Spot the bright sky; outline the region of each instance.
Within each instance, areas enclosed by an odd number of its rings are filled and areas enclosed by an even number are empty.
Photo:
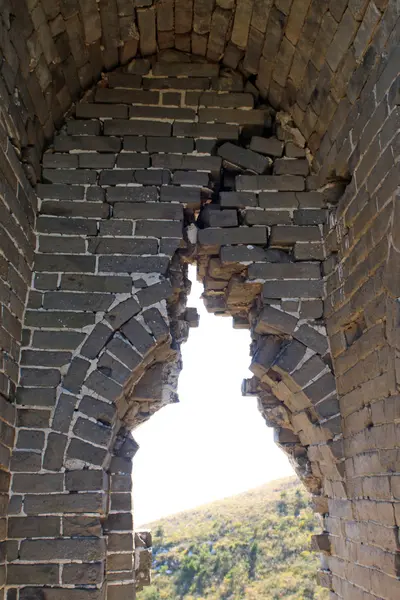
[[[293,474],[293,470],[284,454],[273,442],[273,430],[267,427],[257,407],[256,399],[241,397],[241,381],[251,375],[248,369],[250,336],[248,330],[233,330],[231,318],[214,316],[207,313],[200,298],[202,286],[195,282],[195,269],[191,267],[192,292],[188,305],[197,307],[200,314],[200,325],[198,329],[191,329],[188,342],[182,346],[183,366],[179,381],[180,403],[164,407],[132,433],[140,446],[133,463],[133,480],[135,528],[165,516],[256,487],[271,480]]]

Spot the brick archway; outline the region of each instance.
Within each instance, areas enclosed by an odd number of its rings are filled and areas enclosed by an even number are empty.
[[[127,441],[126,426],[152,412],[149,397],[159,406],[170,397],[155,380],[174,385],[180,339],[184,339],[191,316],[185,309],[185,273],[175,255],[180,232],[190,241],[191,214],[176,210],[179,200],[193,208],[206,198],[204,172],[217,176],[222,158],[230,175],[213,194],[224,210],[203,210],[197,252],[190,246],[179,256],[198,261],[200,276],[206,276],[206,300],[209,310],[234,312],[236,325],[253,327],[254,380],[245,385],[247,392],[260,394],[260,406],[268,421],[278,423],[278,440],[291,454],[315,494],[327,534],[315,540],[328,557],[321,577],[334,598],[395,598],[398,594],[398,454],[397,349],[398,307],[396,216],[398,212],[398,5],[394,2],[336,4],[293,2],[290,13],[282,3],[239,2],[236,13],[230,3],[215,7],[195,0],[191,14],[176,0],[173,27],[165,17],[172,2],[134,8],[128,3],[93,3],[89,1],[52,3],[32,1],[28,4],[3,2],[4,55],[2,96],[1,197],[1,350],[3,512],[6,516],[10,452],[14,445],[7,550],[7,594],[12,598],[97,598],[104,594],[105,533],[109,541],[108,599],[123,592],[132,594],[131,518],[126,485],[134,445]],[[134,57],[138,48],[146,55],[155,41],[167,50],[172,46],[220,60],[226,68],[239,67],[239,77],[212,64],[195,59],[185,65],[137,59],[125,74],[111,73],[77,108],[78,120],[68,120],[67,135],[55,137],[65,164],[46,152],[43,176],[48,183],[38,187],[39,202],[25,175],[35,184],[40,175],[41,148],[62,122],[63,114],[100,73]],[[177,77],[190,64],[192,79],[207,78],[210,89],[189,90],[179,110],[188,112],[176,132],[180,149],[168,148],[172,155],[194,153],[190,138],[201,140],[194,161],[165,161],[165,140],[175,119],[177,93],[183,101],[182,88],[155,90],[146,70],[153,66],[160,78]],[[263,105],[266,98],[274,108],[284,108],[292,118],[280,117],[279,134],[288,152],[297,152],[291,141],[307,141],[316,175],[309,175],[303,189],[297,187],[304,174],[278,172],[290,163],[303,170],[305,161],[291,153],[285,161],[249,140],[269,134],[271,110]],[[248,163],[250,154],[238,153],[236,136],[220,157],[217,148],[232,137],[232,127],[240,132],[240,144],[274,160],[274,165]],[[129,394],[129,411],[120,387],[145,356],[150,371]],[[352,178],[337,206],[325,181]],[[160,217],[144,207],[155,200],[160,188],[169,210]],[[164,239],[158,244],[137,245],[126,222],[138,222],[137,238]],[[300,264],[323,259],[322,278]],[[231,109],[211,104],[224,96],[240,102]],[[137,269],[135,306],[126,277]],[[61,313],[71,313],[62,342],[55,329],[63,329]],[[187,172],[193,169],[198,179],[188,197]],[[324,328],[328,331],[335,373],[333,381]],[[305,230],[321,231],[319,239],[297,238]],[[204,131],[211,125],[219,142],[213,147]],[[321,219],[320,209],[331,212],[326,222],[308,223],[302,219]],[[146,198],[136,198],[133,183],[146,187]],[[159,155],[149,171],[142,154]],[[143,335],[143,352],[132,345],[128,331],[136,340]],[[277,270],[300,284],[278,282]],[[217,115],[232,109],[240,122]],[[91,562],[87,584],[80,562]],[[177,31],[182,19],[192,22],[188,31]],[[112,182],[114,164],[125,179]],[[116,250],[121,238],[130,238],[121,254]],[[235,88],[243,73],[247,82],[244,91]],[[170,172],[181,171],[174,182],[162,179]],[[120,398],[118,415],[107,400]],[[77,293],[93,285],[90,300]],[[123,557],[116,551],[120,540],[128,549]],[[34,273],[31,279],[36,233],[38,237]],[[172,292],[162,287],[168,271]],[[146,131],[146,117],[154,120],[152,132]],[[100,190],[114,187],[113,200]],[[64,567],[72,552],[78,563]],[[110,204],[118,224],[110,226]],[[70,172],[83,179],[62,181]],[[119,573],[129,573],[118,590]],[[21,384],[13,407],[21,363]],[[299,225],[295,238],[286,230]],[[146,408],[139,417],[134,403]],[[140,161],[130,165],[127,152]],[[251,111],[253,96],[261,106]],[[128,364],[117,360],[121,349]],[[148,134],[152,147],[141,145]],[[25,315],[26,288],[31,287]],[[34,564],[43,549],[43,563]],[[120,164],[108,162],[114,153]],[[21,539],[21,526],[30,539]],[[199,121],[193,130],[194,111]]]

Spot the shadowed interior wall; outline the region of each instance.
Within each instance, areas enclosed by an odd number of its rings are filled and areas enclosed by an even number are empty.
[[[200,125],[256,128],[239,139],[244,148],[252,137],[250,133],[270,135],[269,122],[247,104],[234,107],[253,121],[237,123],[233,117],[220,117],[211,95],[180,92],[177,78],[187,67],[154,67],[156,77],[167,80],[160,96],[147,71],[151,64],[139,61],[130,65],[130,91],[119,96],[118,72],[99,86],[94,102],[78,104],[78,120],[69,120],[66,135],[56,136],[56,151],[63,152],[64,165],[55,154],[45,153],[44,186],[38,187],[42,215],[34,225],[38,202],[30,183],[35,185],[41,176],[41,151],[62,123],[67,109],[106,70],[128,62],[139,52],[150,56],[157,49],[174,47],[238,69],[248,81],[244,90],[291,114],[293,123],[281,121],[280,138],[289,133],[312,151],[315,175],[308,176],[304,188],[279,190],[287,203],[284,211],[280,200],[271,212],[281,211],[280,219],[295,219],[295,212],[329,211],[328,223],[257,222],[261,211],[268,213],[267,194],[277,189],[254,183],[254,164],[242,164],[253,174],[238,175],[237,188],[221,190],[255,196],[256,205],[225,206],[221,213],[236,215],[249,238],[230,237],[233,230],[221,221],[224,241],[213,237],[211,220],[200,230],[198,250],[186,250],[186,260],[198,260],[210,310],[234,312],[237,325],[247,325],[236,298],[256,299],[262,287],[271,290],[265,264],[253,278],[247,268],[230,267],[229,278],[216,262],[220,246],[265,248],[269,245],[294,256],[294,263],[322,260],[322,278],[311,281],[309,272],[303,289],[311,301],[323,301],[341,415],[330,438],[315,439],[315,431],[325,436],[315,405],[326,397],[317,389],[315,399],[303,398],[292,373],[304,363],[279,367],[287,348],[311,344],[295,334],[303,325],[302,304],[278,307],[297,320],[278,324],[273,310],[285,295],[263,295],[265,307],[258,300],[247,324],[254,329],[253,370],[258,380],[246,384],[246,392],[261,393],[260,407],[269,421],[278,419],[278,440],[296,455],[298,466],[305,447],[302,476],[313,473],[317,508],[324,516],[325,534],[315,541],[327,556],[320,579],[332,590],[332,598],[393,599],[398,595],[399,456],[398,380],[398,251],[399,102],[398,2],[1,2],[0,165],[0,362],[2,445],[2,557],[9,565],[7,597],[37,598],[96,597],[104,593],[105,541],[109,551],[107,582],[117,582],[121,572],[129,573],[133,543],[128,489],[131,458],[135,451],[125,431],[139,419],[146,402],[156,398],[156,407],[172,398],[179,368],[179,344],[193,319],[179,290],[186,288],[182,262],[173,257],[179,237],[171,234],[189,223],[183,220],[183,205],[200,202],[194,189],[189,202],[174,191],[186,183],[175,171],[210,172],[215,185],[222,158],[229,163],[244,159],[237,156],[219,157],[215,146],[202,146],[201,153],[213,154],[207,168],[196,161],[179,166],[157,159],[152,166],[173,174],[172,181],[119,180],[152,188],[150,202],[162,193],[174,216],[163,217],[163,228],[156,238],[157,220],[149,212],[128,215],[119,201],[131,209],[148,205],[117,196],[112,201],[100,188],[115,186],[90,175],[113,168],[150,172],[141,154],[193,153],[184,140],[211,136],[178,132],[173,115],[151,124],[179,139],[179,151],[128,138],[146,137],[145,119],[155,119],[153,107],[195,111]],[[67,349],[62,321],[55,327],[63,337],[62,347],[56,348],[57,331],[29,320],[59,310],[82,315]],[[138,221],[146,236],[162,241],[133,249],[135,237],[118,253],[119,237],[131,237],[133,229],[107,229],[110,217],[118,214],[124,225]],[[317,227],[322,239],[274,238],[273,227]],[[332,198],[326,200],[326,180],[351,180],[335,211]],[[112,378],[115,353],[99,354],[107,344],[121,347],[126,365]],[[289,156],[266,167],[283,180],[287,175],[279,170],[304,159]],[[143,334],[143,350],[133,354],[128,335],[121,331],[130,318],[135,343]],[[323,255],[296,257],[305,244],[324,242]],[[91,582],[83,581],[80,563],[59,567],[73,555],[79,561],[89,561]],[[13,493],[6,525],[11,450],[17,425],[16,449],[11,460]],[[301,205],[300,194],[318,191],[322,206]],[[121,254],[131,258],[128,271],[111,279]],[[293,394],[304,402],[293,435]],[[125,273],[138,273],[135,306]],[[130,169],[123,165],[125,151],[134,152],[139,162]],[[92,294],[87,304],[74,306],[79,289]],[[161,294],[146,299],[146,291],[170,281]],[[111,403],[104,407],[105,382],[112,400],[118,397],[116,411]],[[16,396],[22,340],[23,366],[20,391]],[[78,476],[82,467],[95,466],[93,478]],[[133,594],[133,573],[125,580],[124,592]],[[79,180],[56,181],[71,169]],[[317,377],[332,370],[326,356]],[[243,265],[243,256],[227,259],[226,264]],[[213,134],[212,139],[229,140],[232,133]],[[208,76],[211,93],[219,70]],[[74,139],[70,146],[57,147],[61,139]],[[84,115],[85,106],[106,106]],[[123,592],[110,584],[108,597]],[[199,78],[197,61],[189,81]],[[122,302],[129,316],[120,323]],[[32,285],[27,313],[24,312],[28,288]],[[42,555],[41,537],[50,538]],[[39,549],[45,563],[35,566]],[[106,279],[96,281],[89,276],[101,273]],[[307,315],[306,320],[322,319],[320,314]],[[151,371],[135,386],[145,368]],[[30,280],[36,248],[35,276]],[[74,389],[81,376],[85,388]],[[120,555],[119,538],[127,550]],[[316,351],[323,359],[327,347]],[[265,325],[258,325],[260,309]],[[6,583],[6,568],[2,569],[2,582]],[[112,139],[111,146],[95,147]]]

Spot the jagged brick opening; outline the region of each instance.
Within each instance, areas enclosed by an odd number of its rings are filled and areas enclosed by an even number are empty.
[[[95,312],[79,307],[65,328],[51,294],[60,287],[71,294],[66,308],[80,285],[88,292],[100,259],[87,239],[96,234],[92,223],[106,219],[101,196],[82,197],[79,183],[68,187],[78,195],[71,200],[60,197],[62,185],[50,183],[52,198],[39,201],[25,176],[34,184],[41,178],[41,151],[63,121],[64,112],[107,69],[130,61],[139,48],[143,56],[159,47],[189,50],[240,70],[275,108],[284,108],[303,135],[314,156],[313,192],[322,189],[327,176],[352,178],[323,232],[323,301],[340,409],[338,444],[316,442],[311,462],[323,470],[324,495],[316,497],[328,535],[316,540],[328,556],[322,577],[333,598],[394,599],[399,595],[398,536],[399,523],[397,330],[398,326],[398,245],[396,223],[398,208],[398,6],[396,2],[335,3],[305,2],[282,3],[240,2],[222,8],[197,0],[185,8],[176,0],[174,21],[158,19],[172,3],[133,7],[130,2],[19,2],[2,0],[3,61],[1,79],[1,242],[1,373],[3,546],[7,548],[8,567],[2,564],[2,578],[10,598],[100,598],[107,592],[104,583],[105,534],[109,545],[108,597],[134,594],[132,564],[132,519],[129,506],[130,460],[136,449],[120,427],[125,419],[129,428],[139,418],[137,408],[120,394],[117,408],[101,399],[103,393],[116,397],[122,385],[109,377],[115,366],[112,353],[91,357],[109,343],[129,361],[116,377],[129,377],[129,399],[135,392],[135,376],[143,373],[139,363],[159,371],[161,382],[174,381],[179,360],[177,341],[186,334],[190,314],[184,311],[184,270],[172,244],[162,245],[172,262],[169,270],[174,302],[145,306],[147,290],[161,284],[139,276],[136,292],[142,292],[138,319],[120,335],[122,307],[115,314],[106,297],[114,294],[130,318],[137,308],[127,295],[126,281],[110,291],[102,280]],[[288,404],[304,400],[304,416],[299,424],[311,438],[321,426],[319,415],[307,403],[292,371],[280,372],[279,360],[295,345],[298,322],[290,334],[255,339],[255,368],[262,381],[246,388],[260,393],[269,417],[276,407],[269,391]],[[70,387],[87,375],[92,390],[78,407],[71,399],[78,392],[54,393],[61,380]],[[63,220],[69,244],[56,248],[54,235],[40,229],[46,219]],[[35,217],[39,206],[58,211],[64,201],[85,204],[89,212],[82,215],[67,213]],[[78,473],[83,464],[100,466],[109,448],[115,450],[106,475],[100,467]],[[140,331],[143,346],[138,358],[124,340]],[[83,257],[48,266],[42,255],[63,254]],[[219,246],[209,227],[199,232],[200,246]],[[94,333],[81,356],[74,352],[93,328]],[[38,366],[30,345],[37,340],[43,361]],[[45,311],[58,312],[57,327],[50,327]],[[238,297],[242,297],[248,265],[240,274]],[[276,307],[267,301],[266,306],[269,328]],[[286,436],[280,442],[295,449],[298,440]],[[21,385],[18,392],[21,340],[23,347]],[[69,339],[69,347],[57,347],[61,334]],[[247,325],[243,310],[238,312],[237,325]],[[112,121],[128,117],[128,109],[113,115]],[[124,220],[155,221],[147,215],[137,218],[125,216]],[[34,277],[31,281],[36,247],[36,231],[39,238]],[[144,401],[150,385],[141,386],[140,402]],[[249,323],[257,328],[258,315],[252,312]],[[33,325],[32,316],[36,310],[43,322]],[[170,397],[161,393],[157,390],[159,406]],[[116,232],[101,237],[123,237],[123,227]],[[98,321],[87,316],[91,312],[104,313]],[[78,472],[63,472],[63,461]],[[131,574],[120,587],[120,572]],[[69,227],[82,225],[80,232],[67,233]],[[237,278],[228,290],[235,298]],[[223,289],[212,289],[213,303]],[[7,496],[11,479],[12,495],[8,509]],[[151,264],[166,268],[150,254]],[[66,422],[71,423],[72,437],[65,432]],[[86,170],[108,169],[104,163]],[[65,169],[76,168],[74,156]],[[71,277],[80,262],[79,278]],[[214,248],[211,257],[223,261]],[[249,83],[245,92],[257,93]],[[64,566],[72,555],[77,562]],[[121,128],[114,137],[129,133]],[[178,30],[184,20],[188,31]],[[29,287],[29,306],[24,310]],[[36,565],[39,552],[44,561]],[[262,293],[262,304],[270,297]]]

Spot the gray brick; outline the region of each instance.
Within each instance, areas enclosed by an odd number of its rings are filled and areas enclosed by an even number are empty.
[[[131,292],[132,288],[132,281],[130,277],[122,276],[111,277],[83,275],[77,274],[70,274],[68,275],[63,275],[61,281],[61,289],[75,291],[87,291],[125,293]],[[127,225],[131,227],[131,223]]]
[[[124,150],[128,151],[141,152],[146,152],[146,138],[143,136],[123,136],[123,146]]]
[[[60,381],[61,376],[59,370],[55,369],[42,369],[26,368],[22,368],[20,382],[22,386],[29,387],[56,387]]]
[[[292,175],[270,175],[272,176],[264,175],[258,176],[240,175],[236,177],[236,187],[237,191],[303,191],[305,188],[305,181],[303,177]]]
[[[43,463],[43,467],[48,470],[59,471],[64,465],[64,454],[66,446],[68,440],[67,436],[51,432],[49,435],[45,454]],[[68,427],[71,423],[67,423]]]
[[[266,209],[289,209],[298,207],[298,199],[297,195],[293,192],[263,192],[259,194],[259,207]]]
[[[178,205],[173,205],[165,203],[133,204],[116,203],[114,206],[114,216],[118,218],[147,219],[157,219],[166,220],[170,219],[175,220],[182,220],[183,216],[183,207]]]
[[[17,427],[38,428],[47,428],[49,425],[50,411],[46,410],[24,409],[18,408],[17,413]]]
[[[258,110],[245,110],[225,108],[199,108],[199,123],[208,123],[212,122],[217,123],[226,123],[242,125],[259,125],[263,127],[268,125],[270,116],[268,111]]]
[[[303,358],[306,352],[306,346],[300,343],[296,340],[290,340],[290,343],[288,340],[282,351],[277,358],[274,365],[275,369],[281,369],[287,373],[291,373],[298,365]]]
[[[80,314],[75,312],[53,311],[26,311],[25,318],[25,325],[29,327],[72,329],[79,329],[88,325],[94,324],[95,319],[94,314],[85,313]]]
[[[69,255],[65,254],[54,255],[48,254],[37,254],[35,261],[35,271],[48,271],[52,272],[56,271],[73,272],[94,272],[95,268],[95,260],[93,257]],[[47,223],[61,222],[66,225],[69,223],[68,227],[63,227],[61,233],[76,233],[84,235],[95,235],[97,231],[96,222],[90,222],[78,219],[46,219]],[[78,226],[82,221],[82,228],[72,227],[79,220]],[[43,222],[43,218],[39,219],[38,228]],[[88,227],[83,227],[85,223]],[[89,225],[94,227],[89,227]]]
[[[297,225],[310,225],[325,224],[327,221],[328,211],[324,210],[312,209],[304,210],[298,210],[293,212],[294,222]]]
[[[44,201],[41,205],[41,214],[46,215],[51,215],[65,217],[76,217],[95,218],[99,219],[108,217],[109,213],[109,207],[105,204],[86,202],[62,201]],[[63,222],[60,227],[63,227]]]
[[[257,207],[257,198],[256,194],[249,192],[220,192],[220,204],[222,208],[228,208],[232,207],[236,208]]]
[[[140,323],[134,318],[129,321],[123,326],[122,331],[123,333],[132,344],[137,351],[144,356],[154,347],[155,343],[153,339]]]
[[[153,68],[153,75],[160,76],[164,76],[207,77],[219,76],[219,65],[206,63],[177,63],[157,62]]]
[[[46,367],[60,367],[69,363],[72,355],[70,352],[58,352],[50,351],[52,352],[29,350],[23,350],[21,357],[21,364],[26,365]]]
[[[18,404],[22,405],[31,406],[54,406],[56,401],[56,390],[48,388],[43,388],[39,390],[35,388],[26,388],[18,387],[16,399]]]
[[[110,294],[96,293],[91,292],[85,293],[65,292],[58,291],[54,292],[45,292],[43,306],[46,309],[57,309],[64,310],[68,309],[75,310],[81,310],[102,311],[107,310],[113,301],[114,297]]]
[[[331,394],[336,391],[335,379],[330,371],[323,375],[318,379],[309,385],[308,387],[304,388],[304,392],[314,405]],[[341,411],[336,411],[334,414]]]
[[[265,252],[262,248],[245,246],[222,246],[220,250],[220,258],[222,263],[248,262],[265,260],[266,256]]]
[[[319,208],[324,206],[326,202],[325,195],[319,192],[299,192],[295,194],[298,199],[300,208]]]
[[[8,532],[10,538],[48,537],[58,537],[60,534],[60,517],[28,517],[24,516],[22,517],[14,517],[9,519],[9,527]]]
[[[44,474],[18,473],[13,476],[13,492],[16,493],[45,494],[50,493],[61,492],[63,488],[64,475],[62,473],[50,474],[48,473]]]
[[[327,338],[323,335],[311,327],[304,324],[295,332],[294,337],[312,349],[319,354],[324,355],[328,348]]]
[[[274,163],[274,175],[294,175],[307,176],[309,173],[309,165],[307,159],[286,159],[277,159]]]
[[[245,218],[245,223],[248,225],[265,225],[270,226],[280,224],[292,224],[292,219],[290,211],[275,210],[271,210],[267,211],[263,210],[247,210],[244,216]]]
[[[17,441],[16,448],[26,450],[43,450],[44,445],[45,441],[45,435],[43,431],[31,430],[20,430],[18,433],[18,437]]]
[[[114,219],[107,220],[108,221],[100,223],[100,228],[99,232],[101,236],[108,236],[112,237],[125,236],[131,236],[133,232],[133,223],[130,221],[122,221]],[[115,291],[114,289],[109,291]],[[121,281],[124,279],[123,277]]]
[[[205,138],[229,140],[238,140],[239,136],[239,128],[237,125],[215,124],[211,124],[188,122],[182,122],[176,121],[173,126],[173,135],[176,136],[182,137]]]
[[[127,321],[132,317],[136,315],[140,312],[140,306],[137,301],[133,298],[129,298],[123,301],[118,304],[106,315],[106,319],[114,330],[118,329]]]
[[[153,240],[142,240],[118,238],[114,239],[108,238],[102,238],[99,237],[90,241],[89,246],[89,252],[96,254],[127,254],[132,255],[153,254],[157,254],[158,250],[158,244]],[[135,229],[135,235],[147,235],[137,233],[138,229],[138,223]]]
[[[118,202],[153,202],[158,200],[158,192],[156,187],[150,186],[134,186],[130,187],[123,187],[107,188],[107,201],[111,203]]]
[[[93,371],[85,382],[85,386],[92,390],[101,396],[106,399],[115,401],[123,390],[118,384],[107,377],[99,371]],[[102,462],[98,463],[92,463],[95,464],[102,464]]]
[[[95,93],[95,101],[99,103],[144,104],[158,104],[159,100],[159,93],[154,91],[138,90],[102,88],[98,87]]]
[[[83,341],[85,334],[73,332],[59,332],[53,331],[51,332],[37,331],[34,332],[32,346],[38,348],[42,348],[47,350],[50,348],[54,349],[75,350],[78,345]]]
[[[106,104],[102,105],[97,103],[81,103],[76,104],[76,118],[87,118],[91,119],[102,118],[123,119],[128,116],[128,107],[124,105],[110,105]]]
[[[74,434],[84,440],[107,448],[111,439],[112,431],[110,427],[99,423],[95,423],[87,419],[79,417],[76,422],[73,429]]]
[[[311,280],[321,278],[321,271],[319,263],[306,263],[304,262],[283,264],[281,263],[266,263],[257,263],[249,266],[248,275],[250,279],[280,280],[285,279],[294,279],[298,280],[302,279]]]
[[[142,308],[147,307],[160,301],[164,299],[169,299],[172,293],[172,289],[171,285],[168,281],[165,281],[152,285],[138,292],[137,296],[139,303]]]
[[[102,355],[98,363],[98,367],[99,371],[108,377],[120,384],[123,385],[127,382],[132,372],[124,366],[121,362],[117,360],[105,351]]]
[[[121,337],[114,337],[107,346],[108,351],[119,359],[119,361],[126,365],[129,369],[133,370],[141,363],[142,359],[140,355],[132,348],[128,342]],[[93,416],[89,412],[89,416]]]
[[[90,152],[92,153],[79,153],[79,167],[86,169],[95,169],[114,168],[116,156],[113,154],[105,154]]]
[[[104,123],[104,135],[120,135],[125,136],[129,135],[138,136],[153,136],[158,137],[171,135],[171,123],[137,120],[123,120],[113,119]]]
[[[155,308],[150,308],[142,313],[144,319],[147,326],[150,328],[151,332],[155,338],[157,340],[168,337],[170,331],[169,326],[165,321],[160,312]]]
[[[308,319],[313,318],[322,318],[323,314],[323,305],[322,301],[318,300],[312,300],[310,301],[302,301],[300,311],[300,317]]]
[[[74,471],[66,471],[65,478],[66,490],[76,492],[87,491],[101,491],[107,487],[107,477],[103,470],[78,470]]]
[[[86,340],[81,350],[81,355],[88,358],[92,359],[96,357],[101,350],[112,335],[112,330],[108,327],[102,323],[97,323],[95,327],[91,333]]]
[[[72,184],[92,184],[96,183],[97,176],[96,172],[90,170],[56,169],[43,169],[42,174],[43,179],[49,181],[53,183]]]
[[[85,240],[82,238],[67,236],[69,237],[49,236],[39,235],[39,252],[46,253],[73,253],[82,254],[86,252]],[[37,278],[42,278],[39,273],[35,278],[35,284]]]
[[[317,226],[274,226],[271,231],[270,246],[286,246],[294,244],[297,242],[320,241],[321,239],[321,232]]]
[[[295,145],[293,142],[287,142],[285,146],[285,155],[289,158],[303,158],[307,155],[305,149]]]
[[[209,187],[209,177],[208,173],[195,171],[176,171],[173,175],[173,184],[180,184],[192,186]]]
[[[76,465],[76,460],[79,460],[90,465],[103,466],[107,456],[107,452],[105,449],[97,447],[73,437],[67,450],[66,459],[66,464],[67,468],[70,464]],[[92,506],[92,511],[88,507],[84,508],[82,505],[79,512],[95,512]],[[104,386],[100,386],[104,391],[96,391],[101,395],[105,395]],[[99,510],[104,510],[104,506],[99,503]],[[114,401],[121,392],[121,388],[119,388],[119,393],[114,396]],[[77,512],[77,510],[71,510],[71,512]],[[104,498],[101,498],[101,502],[103,502]],[[110,379],[109,382],[114,383]]]
[[[22,584],[26,585],[29,584],[40,584],[45,585],[58,584],[59,580],[59,565],[48,565],[44,564],[36,565],[18,565],[14,564],[9,566],[7,573],[7,581],[11,584],[17,585]]]
[[[282,157],[283,151],[284,143],[276,138],[267,138],[256,136],[251,138],[250,149],[256,152],[270,156],[277,157]]]
[[[156,185],[169,184],[171,179],[171,175],[169,171],[160,169],[148,169],[144,170],[136,170],[134,174],[134,178],[136,182],[145,185]]]
[[[22,542],[20,556],[21,560],[37,560],[38,555],[43,560],[87,560],[91,561],[100,560],[104,557],[105,551],[105,541],[102,539],[81,538],[83,539],[68,539],[46,540],[30,540]]]
[[[96,120],[88,121],[68,120],[66,126],[67,124],[67,133],[70,135],[91,135],[96,136],[100,134],[101,130],[101,126],[100,121]]]
[[[178,153],[180,154],[193,152],[194,148],[194,140],[190,138],[179,138],[175,137],[171,138],[161,137],[162,138],[154,137],[149,137],[147,140],[147,148],[148,152],[155,152]]]
[[[63,584],[84,584],[88,585],[92,584],[100,584],[103,582],[104,574],[104,566],[102,562],[95,563],[88,563],[65,565],[63,569],[62,580]]]
[[[63,200],[83,200],[84,198],[85,188],[82,186],[71,186],[59,184],[45,184],[39,183],[36,188],[37,194],[39,198],[43,199],[56,200],[54,199]]]
[[[117,169],[112,170],[101,170],[100,175],[99,184],[103,186],[106,185],[125,185],[130,184],[135,182],[135,171],[132,169],[123,169],[125,170]],[[103,191],[106,192],[106,190]]]
[[[221,157],[195,155],[194,156],[173,154],[172,155],[164,154],[154,154],[152,157],[152,166],[158,168],[162,168],[174,170],[197,170],[210,171],[214,173],[219,173],[221,166]]]
[[[320,260],[320,261],[325,259],[324,247],[322,242],[297,242],[294,246],[294,256],[296,260]]]
[[[70,235],[70,234],[83,235],[96,235],[97,229],[96,221],[90,221],[87,219],[72,219],[51,217],[41,216],[38,220],[37,229],[39,233],[58,233]],[[77,252],[77,247],[72,244],[71,247],[71,252]],[[61,243],[56,239],[56,249]],[[40,260],[40,254],[36,259],[36,261]],[[56,202],[50,206],[56,207]],[[107,211],[104,211],[104,216],[107,216]],[[82,205],[84,207],[83,202]]]
[[[99,272],[126,273],[158,273],[166,275],[169,265],[169,258],[160,256],[154,257],[139,257],[123,256],[115,257],[101,256],[99,260]]]
[[[79,411],[87,416],[95,419],[100,422],[110,425],[114,420],[116,413],[116,409],[115,404],[103,402],[89,396],[84,396],[79,405]],[[115,347],[115,338],[106,346],[111,350]],[[97,474],[91,477],[97,477],[98,471],[92,472]],[[100,486],[98,489],[103,489]],[[80,471],[76,472],[80,474]]]
[[[195,120],[196,114],[193,109],[185,108],[174,108],[155,106],[135,106],[130,108],[129,114],[131,118],[145,118],[157,120],[159,119],[172,121],[180,119],[184,121],[186,120],[191,122]]]
[[[201,203],[201,191],[197,188],[192,188],[185,186],[181,187],[175,186],[162,186],[160,190],[160,200],[163,202],[180,202],[185,205],[192,206],[199,208]]]
[[[277,334],[281,333],[291,335],[293,332],[297,324],[297,318],[286,313],[269,306],[265,306],[257,319],[254,329],[257,334]]]
[[[139,169],[148,168],[150,165],[150,156],[147,154],[138,153],[134,152],[126,152],[119,155],[117,159],[117,169]]]
[[[288,281],[273,281],[265,283],[263,287],[263,298],[322,298],[323,288],[322,280],[315,280],[311,281],[303,280],[292,280]]]
[[[76,155],[57,153],[50,152],[46,152],[43,156],[43,166],[50,168],[78,168],[78,156]]]
[[[222,145],[218,150],[219,156],[233,164],[244,168],[259,174],[265,173],[270,165],[270,160],[250,150],[244,149],[229,142]]]
[[[137,221],[135,231],[135,236],[140,236],[162,238],[183,238],[183,231],[182,224],[177,221],[151,221],[147,220],[145,221]]]
[[[76,406],[77,400],[75,396],[65,394],[61,394],[57,402],[52,424],[52,428],[56,431],[67,433],[69,429],[74,411]]]
[[[210,227],[238,227],[238,218],[237,211],[232,209],[228,209],[222,210],[216,205],[207,205],[201,212],[201,222]]]
[[[80,389],[90,365],[89,362],[79,357],[75,357],[72,361],[68,370],[68,372],[63,381],[63,387],[67,390],[73,393],[79,393]]]
[[[258,244],[265,245],[267,241],[267,231],[265,227],[240,227],[236,228],[208,228],[203,230],[199,230],[198,237],[199,244],[204,245],[217,245],[240,244]]]
[[[55,140],[55,150],[58,152],[67,152],[74,150],[105,152],[117,153],[121,150],[121,140],[116,137],[94,135],[80,136],[70,135],[72,136],[58,136]]]

